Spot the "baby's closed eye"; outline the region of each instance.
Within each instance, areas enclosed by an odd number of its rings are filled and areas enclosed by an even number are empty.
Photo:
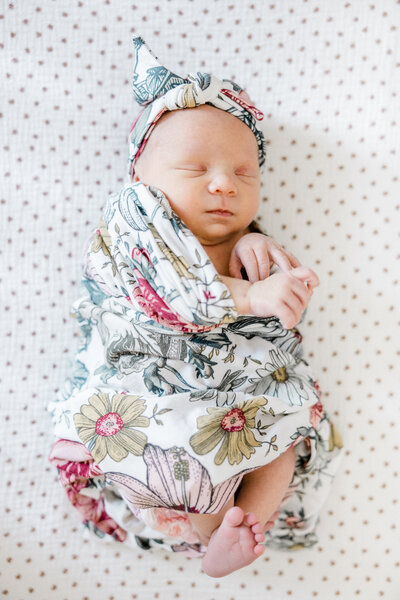
[[[189,171],[201,172],[206,171],[206,167],[199,165],[183,165],[181,166],[174,167],[178,170]]]
[[[256,177],[256,175],[250,172],[243,172],[239,171],[241,172],[236,172],[236,175],[240,176],[249,177]]]
[[[208,171],[207,167],[199,165],[184,165],[175,167],[176,171],[177,170],[196,173],[204,173]],[[235,171],[235,175],[240,177],[251,178],[256,178],[257,175],[249,170],[245,169],[240,169]]]

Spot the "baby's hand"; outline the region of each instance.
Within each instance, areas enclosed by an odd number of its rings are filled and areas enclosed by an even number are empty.
[[[251,314],[262,317],[275,316],[279,318],[282,324],[285,329],[290,329],[298,323],[303,312],[307,306],[313,292],[313,288],[320,284],[315,272],[303,265],[288,272],[274,274],[262,281],[257,281],[250,286],[248,292],[248,298],[250,306]]]
[[[299,260],[292,254],[283,249],[280,245],[271,238],[265,235],[258,233],[250,233],[245,235],[237,242],[232,251],[229,264],[229,272],[231,276],[242,279],[241,268],[244,267],[247,273],[248,278],[251,283],[268,278],[271,266],[275,263],[284,272],[288,272],[293,268],[301,266]]]

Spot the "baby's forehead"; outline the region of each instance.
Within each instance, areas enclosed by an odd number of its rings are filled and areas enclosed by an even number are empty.
[[[254,134],[241,120],[225,111],[209,105],[202,105],[197,107],[165,112],[157,122],[150,136],[149,142],[153,136],[153,141],[163,145],[167,144],[174,149],[174,141],[184,147],[188,151],[206,147],[207,142],[223,141],[227,135],[238,143],[233,146],[238,148],[253,145],[256,151],[257,144]]]
[[[155,126],[155,130],[159,129],[160,127],[174,129],[186,128],[187,133],[190,133],[191,129],[187,129],[188,128],[193,127],[200,123],[203,128],[211,128],[216,122],[220,123],[222,128],[226,122],[226,112],[212,106],[206,105],[201,105],[196,107],[176,110],[169,110],[164,113],[157,122]]]

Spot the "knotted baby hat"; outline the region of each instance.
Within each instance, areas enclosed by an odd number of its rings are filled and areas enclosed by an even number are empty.
[[[133,40],[135,55],[133,82],[133,90],[136,101],[145,107],[132,126],[129,136],[129,159],[128,168],[130,177],[133,178],[135,162],[142,152],[147,141],[157,122],[166,111],[195,107],[204,104],[208,104],[225,111],[237,117],[251,129],[255,136],[258,144],[258,155],[260,168],[264,164],[266,151],[265,139],[263,133],[256,122],[262,120],[264,116],[262,112],[239,96],[240,92],[244,90],[233,81],[226,79],[221,80],[211,74],[203,72],[190,73],[186,79],[175,74],[159,63],[157,58],[151,51],[140,36],[135,36]]]

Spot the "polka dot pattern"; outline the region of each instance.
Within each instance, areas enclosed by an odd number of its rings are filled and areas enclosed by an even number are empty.
[[[220,0],[100,0],[61,1],[39,0],[34,3],[5,2],[0,9],[2,85],[0,120],[2,187],[0,194],[0,315],[2,412],[1,417],[1,487],[0,596],[17,600],[172,599],[190,597],[205,600],[236,600],[256,596],[284,599],[352,598],[397,599],[400,587],[399,506],[398,378],[399,354],[399,143],[400,1],[326,3],[321,0],[244,1]],[[78,342],[76,325],[70,317],[70,305],[79,293],[80,259],[84,241],[99,217],[105,197],[119,188],[125,179],[128,132],[137,112],[130,91],[132,60],[131,34],[139,32],[166,65],[181,74],[204,69],[242,84],[265,114],[264,129],[268,144],[268,161],[263,177],[261,220],[267,231],[319,274],[321,284],[313,296],[302,328],[307,356],[319,377],[325,403],[342,434],[346,445],[341,469],[320,522],[318,546],[293,553],[270,551],[252,565],[224,579],[212,580],[202,573],[199,562],[176,555],[133,552],[116,543],[84,537],[77,517],[46,458],[53,439],[46,407],[66,375]]]

